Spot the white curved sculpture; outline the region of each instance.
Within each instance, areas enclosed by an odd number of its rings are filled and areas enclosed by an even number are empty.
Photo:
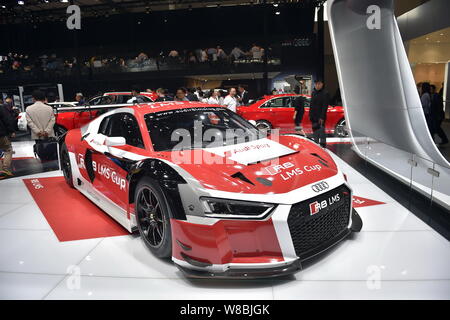
[[[429,132],[412,72],[400,34],[394,12],[393,0],[328,0],[328,10],[329,24],[337,68],[348,125],[352,131],[412,154],[446,168],[450,168],[449,162],[445,159],[437,148]]]

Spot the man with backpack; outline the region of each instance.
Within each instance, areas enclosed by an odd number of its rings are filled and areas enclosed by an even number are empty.
[[[37,90],[33,92],[32,96],[35,103],[26,109],[26,115],[27,123],[31,130],[31,137],[36,142],[33,148],[35,153],[43,161],[57,160],[57,144],[55,140],[54,126],[55,122],[55,117],[52,106],[45,104],[45,96],[43,92]]]
[[[45,103],[45,96],[43,92],[39,90],[35,90],[32,94],[32,98],[35,103],[26,108],[26,115],[27,123],[31,130],[31,138],[37,141],[55,137],[54,131],[55,117],[54,113],[53,108]]]

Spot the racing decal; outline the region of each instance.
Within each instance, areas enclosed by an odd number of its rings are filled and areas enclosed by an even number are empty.
[[[310,210],[310,215],[314,215],[318,213],[322,210],[327,208],[332,205],[338,203],[341,199],[341,197],[339,193],[338,193],[326,199],[321,201],[315,201],[309,204]]]
[[[91,179],[91,182],[93,182],[95,177],[97,174],[103,177],[104,179],[109,180],[114,184],[118,186],[121,191],[126,191],[126,179],[113,168],[103,163],[92,160],[92,152],[87,152],[87,158],[90,158],[85,160],[83,154],[78,154],[79,163],[79,167],[87,170],[86,163],[87,162],[90,169],[89,175]]]
[[[294,163],[290,162],[285,162],[285,163],[269,166],[264,168],[264,174],[274,176],[279,175],[283,181],[287,181],[293,177],[301,175],[307,172],[314,172],[314,171],[318,172],[322,170],[322,166],[318,165],[306,165],[301,167],[297,167]]]
[[[354,208],[358,208],[372,206],[386,204],[386,203],[378,201],[365,198],[356,196],[353,196],[353,206]]]
[[[270,139],[265,138],[240,144],[213,148],[205,148],[204,150],[206,151],[245,165],[264,161],[295,153],[296,151]]]

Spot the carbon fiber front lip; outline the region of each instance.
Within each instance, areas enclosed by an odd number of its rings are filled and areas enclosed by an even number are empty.
[[[202,279],[206,278],[211,279],[253,279],[272,278],[285,276],[290,275],[300,270],[301,270],[301,265],[300,260],[295,260],[294,262],[286,266],[279,267],[273,268],[266,268],[250,269],[252,268],[241,269],[233,268],[223,272],[215,272],[191,269],[177,265],[178,268],[184,273],[186,277],[196,279]]]

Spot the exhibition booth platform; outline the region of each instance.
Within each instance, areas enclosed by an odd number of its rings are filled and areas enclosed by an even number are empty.
[[[446,239],[389,195],[378,187],[340,157],[340,148],[333,148],[333,144],[349,146],[349,139],[331,139],[330,147],[337,153],[329,152],[346,175],[354,193],[353,205],[364,222],[362,231],[314,259],[293,275],[279,278],[254,280],[187,279],[171,261],[159,259],[152,255],[137,233],[130,234],[111,218],[76,191],[70,189],[65,183],[60,171],[43,172],[10,179],[0,182],[0,192],[2,199],[0,206],[0,299],[248,299],[252,300],[275,299],[450,299],[450,244]],[[24,143],[15,144],[17,161],[31,157],[28,146]]]

